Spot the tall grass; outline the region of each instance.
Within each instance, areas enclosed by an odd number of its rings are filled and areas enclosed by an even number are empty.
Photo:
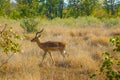
[[[120,23],[118,22],[120,22],[120,18],[119,17],[115,18],[105,18],[99,19],[95,17],[89,16],[85,16],[87,17],[81,17],[75,18],[77,19],[70,17],[72,18],[63,18],[65,19],[56,18],[52,20],[46,19],[44,19],[40,17],[34,18],[36,22],[37,21],[38,22],[38,26],[43,27],[52,26],[56,26],[71,27],[119,27]],[[0,18],[0,23],[16,24],[20,23],[18,24],[20,24],[21,20],[22,20],[24,19],[18,20],[14,20],[7,18],[2,18],[4,17]]]
[[[120,23],[120,18],[118,17],[116,18],[107,18],[109,19],[104,18],[100,21],[105,25],[103,26],[110,27],[119,27]]]
[[[43,26],[41,27],[48,26],[57,26],[72,27],[119,27],[120,23],[118,22],[120,22],[120,18],[115,18],[105,19],[107,18],[100,19],[90,16],[86,17],[88,16],[84,17],[79,17],[75,19],[73,18],[66,18],[64,19],[56,18],[52,20],[37,18],[35,19],[39,22],[39,26]]]
[[[35,43],[31,43],[30,41],[35,35],[35,33],[31,33],[27,34],[23,33],[23,30],[21,26],[20,28],[20,21],[22,20],[14,20],[2,18],[0,18],[0,24],[4,25],[4,23],[7,23],[12,26],[15,31],[21,34],[21,36],[25,34],[28,37],[22,38],[20,42],[22,51],[18,54],[15,54],[6,65],[1,68],[0,69],[0,80],[50,80],[90,80],[89,77],[91,73],[93,73],[99,68],[100,64],[103,60],[102,53],[109,50],[110,52],[109,38],[114,35],[120,35],[120,31],[119,26],[120,18],[103,19],[99,19],[94,17],[80,17],[76,19],[72,18],[68,18],[64,19],[57,18],[53,20],[43,19],[39,17],[34,19],[38,22],[38,24],[37,29],[41,29],[41,26],[45,28],[40,38],[41,42],[49,41],[63,41],[67,43],[67,45],[66,50],[69,55],[69,57],[63,60],[63,59],[58,52],[53,52],[53,57],[56,63],[56,65],[52,65],[49,55],[48,54],[46,58],[43,67],[38,66],[41,61],[43,53],[43,52]],[[0,58],[0,65],[5,58],[6,60],[6,55],[3,54]],[[100,78],[95,80],[102,80],[105,78],[103,77],[98,77]],[[118,27],[116,28],[110,28],[112,27]],[[63,65],[66,64],[66,66]],[[112,54],[115,55],[117,54]]]

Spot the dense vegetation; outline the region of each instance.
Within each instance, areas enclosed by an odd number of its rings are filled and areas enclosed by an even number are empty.
[[[120,69],[120,58],[117,56],[118,57],[114,56],[112,55],[114,54],[107,52],[102,53],[104,54],[104,58],[105,57],[103,62],[101,66],[99,71],[99,75],[101,75],[105,77],[105,80],[119,80],[120,78],[120,72],[119,74],[120,70],[119,67]],[[113,51],[117,52],[115,53],[120,52],[120,37],[117,36],[110,39],[110,41],[111,45],[114,46]],[[93,74],[91,77],[91,78],[95,78],[96,76],[96,74]]]
[[[43,18],[47,18],[52,19],[57,17],[64,18],[72,17],[76,18],[80,16],[94,16],[99,18],[106,17],[115,17],[120,16],[120,1],[118,0],[13,0],[16,2],[12,2],[11,0],[0,0],[0,14],[1,12],[0,16],[10,17],[11,18],[16,19],[26,17],[35,17],[39,16]]]
[[[30,75],[31,74],[35,73],[30,71],[33,71],[33,68],[44,75],[45,74],[45,76],[49,74],[51,78],[51,73],[46,74],[47,73],[46,69],[40,70],[36,67],[31,67],[34,65],[38,67],[38,65],[34,64],[38,58],[38,62],[39,62],[39,58],[37,54],[32,54],[34,53],[38,53],[38,48],[35,46],[31,45],[30,40],[29,36],[31,37],[32,36],[31,32],[36,32],[39,28],[44,27],[46,27],[46,33],[42,34],[46,37],[46,41],[50,39],[53,40],[63,40],[68,41],[68,46],[69,50],[68,51],[71,55],[71,59],[70,56],[66,63],[71,66],[69,67],[71,68],[66,68],[66,76],[61,79],[62,80],[66,78],[73,80],[75,79],[76,74],[81,75],[81,74],[85,76],[85,79],[87,79],[86,75],[90,75],[92,76],[89,77],[94,78],[97,76],[103,77],[107,80],[115,80],[113,79],[119,80],[120,76],[120,59],[118,55],[119,55],[120,49],[120,37],[120,31],[119,27],[120,23],[120,0],[13,0],[16,2],[12,2],[12,0],[0,0],[0,24],[2,28],[1,27],[0,34],[0,46],[1,52],[8,53],[14,53],[19,52],[23,55],[18,56],[27,61],[21,61],[21,65],[16,66],[12,65],[12,67],[8,65],[5,66],[10,67],[8,68],[4,68],[4,64],[7,63],[11,56],[5,61],[1,62],[0,69],[0,74],[4,75],[3,72],[6,73],[5,75],[13,70],[13,72],[15,73],[21,71],[22,71],[20,77],[25,71],[25,73],[29,71]],[[21,35],[23,39],[21,41],[22,45],[20,45],[24,48],[20,48],[19,39],[18,33],[14,32],[13,28],[11,27],[14,27],[16,31],[18,30]],[[57,70],[61,71],[60,67],[63,67],[64,64],[61,66],[61,62],[59,62],[59,58],[57,58],[58,60],[58,65],[54,65],[59,69]],[[8,26],[12,24],[14,26],[10,27],[4,28],[3,24],[5,24],[7,22]],[[112,51],[108,42],[109,40],[114,47]],[[54,74],[54,68],[52,69],[53,70],[49,69],[50,71],[47,72],[52,72],[52,70]],[[107,52],[103,52],[104,56],[101,56],[101,54],[104,50],[105,51]],[[30,34],[26,34],[23,30],[23,29]],[[96,74],[91,75],[91,73],[95,72],[96,70]],[[61,73],[57,73],[57,76],[61,75]],[[71,69],[75,69],[76,67],[76,72]],[[109,51],[107,51],[106,50],[110,47]],[[105,58],[101,61],[102,57],[104,57]],[[14,70],[17,66],[16,72]],[[97,67],[98,65],[99,69],[98,71]],[[71,77],[71,71],[73,76]],[[44,70],[46,72],[43,74]],[[113,37],[113,36],[117,36],[118,37]],[[53,76],[52,74],[52,78],[54,78]],[[49,79],[48,75],[47,78]],[[81,71],[78,70],[81,69]],[[2,78],[1,75],[0,78]],[[51,19],[53,20],[48,20]],[[112,36],[113,38],[110,37]],[[84,60],[82,59],[85,58]]]

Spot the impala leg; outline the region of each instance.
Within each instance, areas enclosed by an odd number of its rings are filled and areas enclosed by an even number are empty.
[[[51,52],[49,52],[49,54],[53,62],[54,64],[55,62],[52,56]]]
[[[43,55],[42,61],[41,64],[42,65],[47,53],[46,51]]]
[[[62,49],[60,52],[63,57],[64,59],[65,57],[64,53],[63,55],[64,51]]]
[[[60,54],[62,55],[63,59],[62,58],[63,62],[62,64],[64,64],[65,60],[65,55],[63,53],[65,52],[62,50],[60,50]]]
[[[69,56],[69,55],[65,50],[63,51],[64,55],[66,55],[68,58]]]

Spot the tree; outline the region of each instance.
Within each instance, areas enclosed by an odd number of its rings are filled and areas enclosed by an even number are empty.
[[[108,14],[113,15],[115,14],[115,0],[104,0],[103,2],[105,10],[106,10]]]
[[[40,0],[41,5],[40,10],[41,10],[43,15],[47,16],[49,19],[54,19],[52,18],[58,17],[62,18],[63,16],[64,2],[64,0]]]
[[[96,7],[98,0],[82,0],[82,4],[81,8],[83,5],[83,11],[87,16],[91,15],[91,14]]]
[[[9,14],[9,8],[10,10],[9,3],[10,5],[10,0],[0,0],[0,16],[6,16],[4,15]]]
[[[17,9],[20,13],[21,17],[31,17],[38,16],[39,6],[39,1],[37,0],[16,0],[17,4]]]
[[[91,14],[95,8],[97,4],[98,0],[69,0],[68,3],[68,7],[71,15],[75,17],[82,16],[88,15],[87,16],[91,15]]]
[[[119,15],[120,10],[120,0],[117,0],[115,6],[115,11],[118,17],[120,14]]]
[[[70,14],[68,15],[73,16],[76,18],[80,15],[79,14],[80,3],[79,5],[80,0],[69,0],[68,3],[68,10]]]

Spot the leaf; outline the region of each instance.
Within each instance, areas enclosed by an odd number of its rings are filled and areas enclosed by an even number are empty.
[[[89,77],[92,78],[96,78],[96,74],[93,74]]]
[[[13,32],[12,26],[9,30],[9,32]]]
[[[113,38],[114,39],[110,39],[110,42],[113,47],[115,44],[115,39]]]

